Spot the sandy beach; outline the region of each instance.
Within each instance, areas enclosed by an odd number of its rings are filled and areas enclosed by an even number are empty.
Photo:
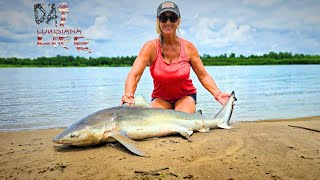
[[[192,136],[192,143],[177,135],[139,141],[152,157],[145,158],[133,155],[118,143],[106,144],[93,147],[79,148],[55,144],[50,140],[63,129],[38,130],[30,131],[0,132],[1,149],[0,154],[0,179],[320,179],[320,132],[294,127],[297,126],[320,130],[320,116],[285,120],[280,120],[232,123],[233,129],[229,130],[221,129],[214,129],[206,133],[195,132]]]

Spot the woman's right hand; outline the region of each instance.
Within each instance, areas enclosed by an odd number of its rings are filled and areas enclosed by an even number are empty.
[[[121,101],[121,105],[126,104],[131,105],[135,104],[134,97],[134,95],[129,93],[126,93],[126,94],[122,96]]]

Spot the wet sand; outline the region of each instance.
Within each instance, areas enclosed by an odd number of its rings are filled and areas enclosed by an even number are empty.
[[[221,129],[214,129],[206,133],[196,132],[191,136],[193,142],[189,142],[178,135],[140,141],[139,142],[148,152],[152,156],[147,158],[133,155],[118,143],[106,144],[94,147],[78,148],[55,144],[50,140],[63,129],[59,129],[9,132],[0,132],[1,149],[0,154],[0,179],[132,179],[262,179],[320,179],[320,133],[291,126],[300,126],[313,129],[320,130],[320,116],[286,120],[232,123],[233,129],[229,130]]]

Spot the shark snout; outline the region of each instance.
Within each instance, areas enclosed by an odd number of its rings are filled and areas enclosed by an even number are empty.
[[[58,135],[52,139],[53,142],[57,143],[61,143],[64,141],[62,140],[61,139],[60,135]]]
[[[65,144],[67,143],[67,141],[66,137],[64,133],[61,133],[59,134],[52,139],[52,140],[54,143]]]

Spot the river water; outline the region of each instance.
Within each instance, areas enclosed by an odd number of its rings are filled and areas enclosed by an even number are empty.
[[[98,110],[119,105],[124,86],[124,82],[131,67],[85,67],[83,68],[0,68],[0,131],[43,129],[65,127]],[[320,116],[320,65],[276,65],[272,66],[206,66],[207,70],[215,80],[219,88],[225,92],[235,91],[237,100],[231,122],[244,121],[249,121],[316,116]],[[220,110],[221,106],[202,86],[193,72],[191,76],[198,91],[198,100],[197,109],[201,109],[205,117],[213,117]],[[153,85],[148,67],[146,68],[137,88],[136,94],[141,94],[150,102]]]

